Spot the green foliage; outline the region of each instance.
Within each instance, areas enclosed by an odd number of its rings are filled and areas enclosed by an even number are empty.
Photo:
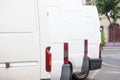
[[[105,46],[105,35],[103,31],[101,31],[101,41],[102,47]]]
[[[99,14],[104,15],[106,16],[110,23],[111,25],[111,23],[115,23],[119,18],[120,20],[120,0],[96,0],[96,5],[98,9]],[[113,22],[111,20],[112,18]]]

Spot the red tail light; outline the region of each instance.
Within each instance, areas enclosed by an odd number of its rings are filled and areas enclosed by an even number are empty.
[[[84,40],[84,57],[87,57],[88,55],[88,40]]]
[[[99,48],[99,58],[101,58],[101,54],[102,46],[100,43]]]
[[[51,72],[51,65],[52,57],[50,52],[50,48],[52,47],[47,47],[46,50],[46,70],[47,72]]]
[[[64,43],[64,64],[68,64],[68,43]]]

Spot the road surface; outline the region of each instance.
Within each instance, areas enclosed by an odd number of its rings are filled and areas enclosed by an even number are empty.
[[[89,78],[85,80],[120,80],[120,50],[118,49],[107,49],[102,51],[102,56],[103,62],[102,69],[100,70],[91,71],[88,77]]]

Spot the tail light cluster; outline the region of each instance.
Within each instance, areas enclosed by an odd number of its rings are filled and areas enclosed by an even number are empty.
[[[51,66],[52,56],[50,52],[51,47],[47,47],[46,50],[46,70],[47,72],[51,72]]]

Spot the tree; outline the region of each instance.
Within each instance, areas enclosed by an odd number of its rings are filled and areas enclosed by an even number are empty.
[[[110,23],[111,24],[112,23],[116,23],[116,22],[120,17],[120,0],[96,0],[95,3],[98,9],[99,14],[101,15],[105,15]]]
[[[102,47],[105,46],[105,35],[103,31],[101,29],[100,33],[101,31],[101,43]]]

